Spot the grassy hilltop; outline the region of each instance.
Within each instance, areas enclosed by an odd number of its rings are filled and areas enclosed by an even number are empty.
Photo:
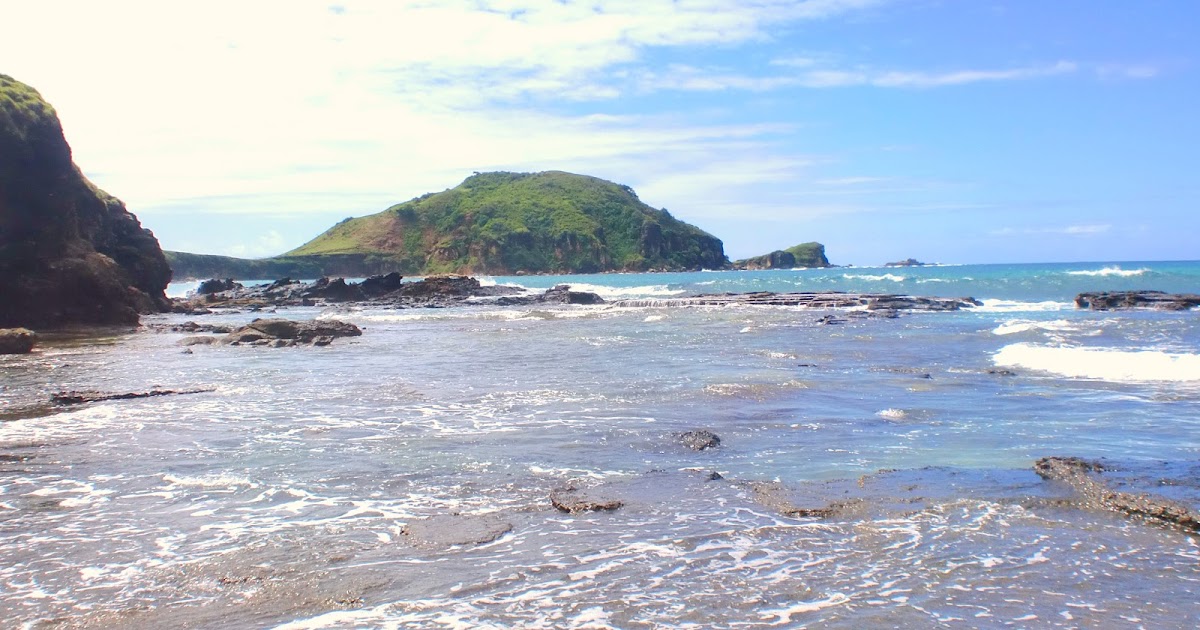
[[[592,272],[624,270],[721,268],[728,264],[720,239],[641,202],[631,188],[589,176],[553,171],[537,173],[494,172],[474,175],[455,188],[439,193],[424,195],[374,215],[342,221],[308,243],[283,255],[288,259],[356,256],[392,260],[400,271],[411,273],[439,273]]]
[[[785,249],[746,259],[735,261],[732,266],[737,269],[787,269],[800,267],[807,268],[824,268],[832,265],[826,257],[824,245],[817,242],[807,242]]]

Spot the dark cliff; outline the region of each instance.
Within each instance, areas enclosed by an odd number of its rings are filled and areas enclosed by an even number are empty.
[[[155,236],[141,225],[122,202],[95,187],[72,162],[71,152],[54,109],[33,89],[5,75],[0,75],[0,325],[44,329],[80,324],[137,324],[139,314],[167,310],[170,306],[163,292],[172,275]]]

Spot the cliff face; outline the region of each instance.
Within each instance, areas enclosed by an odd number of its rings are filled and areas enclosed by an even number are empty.
[[[409,273],[491,273],[540,272],[559,273],[627,270],[723,268],[728,265],[720,239],[641,202],[631,188],[589,176],[552,171],[539,173],[486,173],[474,175],[455,188],[440,193],[424,195],[371,216],[345,220],[303,246],[280,257],[291,260],[357,256],[374,266],[389,261],[397,272]]]
[[[57,115],[35,90],[5,75],[0,75],[0,327],[15,326],[43,329],[79,324],[137,324],[138,314],[168,310],[169,306],[164,290],[172,275],[156,239],[119,200],[93,186],[74,164]]]

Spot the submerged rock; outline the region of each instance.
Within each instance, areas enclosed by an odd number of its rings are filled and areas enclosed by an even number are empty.
[[[471,515],[451,514],[434,516],[409,522],[403,532],[413,544],[420,546],[437,547],[472,545],[487,543],[495,540],[512,530],[512,524],[493,515]]]
[[[1151,493],[1134,493],[1121,491],[1112,487],[1099,476],[1107,470],[1103,463],[1074,457],[1045,457],[1038,460],[1033,467],[1036,473],[1045,479],[1061,482],[1070,486],[1084,498],[1086,505],[1096,508],[1114,511],[1133,516],[1139,516],[1171,523],[1193,530],[1200,531],[1200,513],[1185,505]]]
[[[622,501],[594,489],[578,489],[574,487],[569,487],[552,492],[550,498],[552,505],[558,510],[572,514],[591,511],[610,511],[618,509],[624,505]]]
[[[31,352],[36,342],[36,335],[33,331],[23,328],[12,328],[10,329],[0,329],[0,354],[25,354]]]
[[[52,403],[62,405],[71,405],[114,400],[122,400],[174,395],[181,395],[213,392],[216,388],[202,388],[204,389],[181,390],[167,390],[157,389],[144,392],[110,393],[89,390],[85,391],[62,391],[52,394],[50,398]]]

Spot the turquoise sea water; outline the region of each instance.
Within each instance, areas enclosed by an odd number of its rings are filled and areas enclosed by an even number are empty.
[[[134,627],[840,627],[1193,627],[1200,622],[1200,548],[1193,533],[1065,504],[1071,493],[1032,474],[1032,461],[1047,454],[1107,459],[1117,471],[1154,480],[1154,490],[1196,506],[1200,489],[1200,315],[1194,312],[1080,312],[1071,301],[1081,291],[1138,289],[1200,293],[1200,262],[1124,262],[486,278],[538,290],[563,282],[614,299],[748,291],[845,291],[976,297],[984,306],[951,313],[907,313],[896,319],[784,307],[501,307],[485,303],[451,310],[338,306],[285,309],[280,317],[345,319],[364,327],[364,335],[323,348],[180,347],[183,334],[117,331],[102,338],[55,337],[30,357],[0,357],[0,581],[0,604],[18,623]],[[513,527],[490,544],[444,548],[422,545],[403,532],[410,521],[443,514],[492,514]],[[216,389],[211,393],[50,409],[43,401],[56,389],[143,391],[152,387]],[[860,507],[826,519],[786,517],[762,501],[750,484],[777,484],[799,501],[822,506],[864,491]],[[550,507],[549,492],[566,485],[602,488],[626,501],[617,512],[565,515]],[[675,434],[697,428],[718,433],[721,447],[696,453],[679,446]],[[258,314],[230,312],[195,319],[203,323],[241,323]],[[189,317],[149,317],[146,323],[180,323]]]

